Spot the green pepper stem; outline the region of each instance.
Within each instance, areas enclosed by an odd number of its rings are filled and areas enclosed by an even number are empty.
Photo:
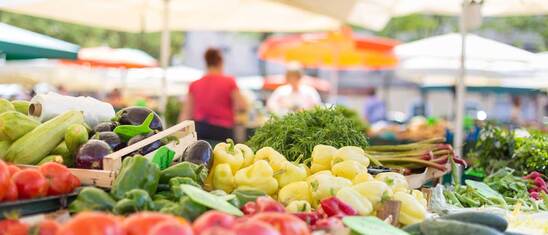
[[[234,154],[235,152],[235,145],[233,140],[229,138],[226,141],[228,145],[227,152],[231,153],[229,154]]]

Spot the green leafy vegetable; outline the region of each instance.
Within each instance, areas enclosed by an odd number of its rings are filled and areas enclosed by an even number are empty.
[[[273,148],[283,154],[288,160],[293,161],[297,160],[301,154],[305,157],[300,161],[303,162],[311,157],[311,153],[314,146],[320,144],[330,145],[339,148],[345,146],[359,146],[365,148],[368,144],[363,125],[356,118],[352,116],[352,112],[343,107],[338,106],[334,107],[324,108],[319,107],[311,110],[293,113],[283,117],[273,117],[262,127],[257,130],[253,137],[249,140],[248,145],[255,150],[268,146]]]

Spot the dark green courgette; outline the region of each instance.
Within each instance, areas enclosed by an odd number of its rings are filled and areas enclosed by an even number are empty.
[[[485,226],[474,224],[467,223],[451,220],[445,220],[437,219],[435,220],[429,220],[425,221],[420,224],[420,228],[421,232],[425,235],[502,235],[504,234],[492,228]]]
[[[462,212],[441,217],[440,219],[460,221],[460,222],[477,224],[489,227],[497,230],[501,232],[505,232],[508,226],[508,222],[502,217],[494,214],[482,212]]]

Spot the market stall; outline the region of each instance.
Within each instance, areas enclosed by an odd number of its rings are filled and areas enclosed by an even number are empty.
[[[5,217],[0,223],[3,234],[34,230],[49,231],[53,234],[87,234],[88,223],[93,224],[94,234],[102,234],[107,230],[122,234],[207,234],[222,232],[234,234],[307,234],[320,232],[336,234],[376,234],[382,230],[384,234],[463,234],[455,228],[475,234],[501,234],[505,231],[524,231],[529,234],[546,233],[545,220],[535,218],[538,224],[527,224],[525,231],[523,217],[545,212],[548,199],[543,167],[526,165],[516,170],[501,168],[496,171],[487,171],[484,180],[460,182],[456,177],[451,184],[432,186],[442,175],[453,173],[457,164],[467,165],[441,137],[400,145],[370,146],[361,123],[352,112],[342,107],[318,108],[271,119],[246,143],[235,143],[231,140],[212,146],[196,138],[193,122],[186,121],[165,129],[157,114],[144,107],[126,107],[116,114],[109,104],[87,97],[69,97],[51,93],[37,96],[29,102],[0,100],[0,144],[1,148],[0,175],[0,210],[3,217],[18,207],[20,219]],[[534,138],[516,139],[516,151],[524,158],[545,156],[546,135],[534,134]],[[492,135],[474,149],[479,156],[487,155],[489,138],[500,138]]]

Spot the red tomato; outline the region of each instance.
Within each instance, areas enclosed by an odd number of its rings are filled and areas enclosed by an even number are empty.
[[[81,212],[72,219],[62,226],[56,235],[122,235],[126,235],[123,227],[120,218],[106,213],[96,212]]]
[[[0,160],[0,201],[2,200],[7,192],[9,187],[10,175],[8,166],[4,161]]]
[[[0,221],[0,234],[5,235],[28,235],[29,230],[29,226],[26,224],[22,223],[18,220],[12,219],[8,219]]]
[[[81,182],[80,182],[79,178],[72,174],[71,174],[69,179],[70,183],[74,189],[80,186],[81,186]]]
[[[11,176],[12,176],[17,172],[21,170],[20,168],[14,165],[8,165],[8,168]]]
[[[193,233],[191,226],[185,221],[184,223],[174,223],[170,221],[165,221],[167,222],[161,222],[153,226],[149,232],[148,235],[192,235]]]
[[[46,219],[46,220],[41,221],[38,225],[38,227],[39,235],[54,235],[60,230],[61,226],[59,223],[53,220]]]
[[[201,234],[205,230],[209,228],[216,227],[220,227],[229,229],[233,226],[235,221],[235,217],[231,215],[222,212],[216,211],[208,211],[195,220],[193,224],[193,229],[196,234]]]
[[[34,169],[24,169],[14,174],[12,178],[17,188],[18,194],[19,199],[27,199],[41,197],[46,196],[48,191],[48,183],[45,177],[38,170]]]
[[[280,233],[274,228],[270,225],[266,223],[261,221],[256,220],[254,221],[248,221],[235,225],[233,230],[236,234],[237,235],[245,235],[249,234],[258,235],[280,235]]]
[[[205,230],[200,233],[195,233],[195,235],[236,235],[236,233],[230,229],[216,226],[218,227],[213,227],[205,229]]]
[[[69,193],[73,191],[75,187],[72,185],[74,184],[72,175],[69,169],[65,166],[61,164],[52,162],[49,162],[44,164],[39,167],[40,172],[44,175],[48,182],[49,187],[48,191],[48,195],[58,195],[65,194]]]
[[[259,220],[265,222],[269,224],[280,232],[281,235],[309,235],[310,233],[309,229],[306,223],[297,217],[293,215],[285,213],[273,212],[265,212],[254,215],[251,220]]]
[[[154,226],[161,222],[167,222],[177,224],[182,220],[174,216],[157,212],[141,212],[139,213],[133,214],[124,220],[123,226],[125,229],[128,235],[148,235]]]
[[[16,201],[18,197],[17,187],[12,179],[10,179],[9,182],[9,186],[3,200],[6,201]]]

